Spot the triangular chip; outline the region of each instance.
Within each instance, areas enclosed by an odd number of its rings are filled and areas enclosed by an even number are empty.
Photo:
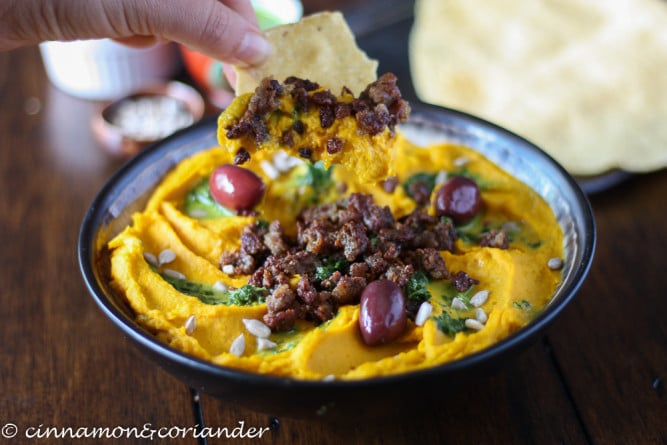
[[[355,95],[360,93],[365,87],[376,79],[378,62],[368,58],[365,53],[357,47],[356,41],[341,12],[322,12],[305,17],[297,23],[275,27],[266,31],[267,37],[272,44],[274,52],[266,62],[260,66],[247,68],[235,67],[236,77],[235,91],[237,95],[253,92],[263,78],[271,77],[281,82],[290,76],[311,80],[325,86],[337,94],[344,86],[350,89]]]

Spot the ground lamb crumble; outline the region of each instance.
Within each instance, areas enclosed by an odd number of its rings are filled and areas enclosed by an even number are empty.
[[[287,237],[279,221],[269,223],[257,222],[247,225],[242,232],[240,250],[222,254],[220,267],[232,265],[236,274],[250,275],[249,284],[267,289],[271,292],[266,301],[268,311],[263,320],[274,331],[289,330],[299,318],[321,323],[334,317],[339,306],[359,303],[361,293],[369,282],[379,279],[389,279],[404,289],[413,273],[420,271],[433,280],[448,279],[459,290],[465,290],[477,282],[462,271],[450,274],[439,252],[444,250],[453,251],[456,233],[450,220],[431,216],[422,208],[417,208],[410,214],[396,221],[389,208],[376,205],[372,195],[356,193],[333,203],[304,208],[297,218],[297,234],[295,238]],[[408,316],[414,319],[418,308],[408,302]],[[295,274],[300,277],[296,286],[291,282]]]

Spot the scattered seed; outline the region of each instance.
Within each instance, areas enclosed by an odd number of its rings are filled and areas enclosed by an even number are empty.
[[[275,348],[278,344],[266,338],[257,338],[257,349],[260,350],[266,350]]]
[[[242,319],[243,322],[247,330],[253,335],[259,338],[268,338],[271,333],[271,329],[261,321],[256,319]]]
[[[238,357],[240,357],[244,352],[246,344],[245,343],[245,337],[243,333],[242,333],[233,341],[230,347],[229,352],[234,355]]]
[[[564,264],[562,259],[557,257],[553,257],[555,258],[550,258],[547,263],[547,266],[552,270],[560,270],[563,266]]]
[[[422,327],[429,317],[432,312],[433,307],[429,302],[425,301],[420,305],[417,313],[415,317],[415,324]]]
[[[221,281],[217,281],[212,285],[213,290],[220,292],[224,292],[228,290],[228,286],[224,283]]]
[[[518,222],[512,221],[507,221],[509,222],[505,222],[502,226],[501,229],[506,231],[509,232],[518,232],[521,228],[521,227]]]
[[[167,264],[170,263],[175,260],[176,256],[176,254],[170,249],[166,249],[162,251],[161,251],[158,256],[159,265]]]
[[[278,151],[273,157],[273,165],[278,171],[282,172],[286,172],[299,165],[304,162],[299,159],[289,155],[283,151]]]
[[[260,162],[260,166],[264,172],[269,178],[273,180],[278,178],[280,174],[280,172],[275,166],[275,165],[270,162],[266,160],[264,160]]]
[[[452,301],[452,308],[459,310],[464,310],[468,309],[467,305],[466,304],[461,298],[457,297],[455,297]]]
[[[196,323],[195,316],[191,315],[186,321],[184,325],[186,334],[191,335],[195,331],[196,327]]]
[[[144,252],[143,255],[144,259],[151,265],[155,267],[159,267],[159,265],[158,258],[153,254],[148,252]]]
[[[487,300],[489,295],[489,291],[487,290],[481,290],[471,297],[470,301],[473,306],[477,308],[478,307],[482,306]]]
[[[483,324],[484,324],[488,321],[488,317],[485,311],[481,308],[477,308],[475,312],[475,316],[476,320]]]
[[[230,264],[223,265],[222,272],[228,275],[230,275],[234,274],[234,266]]]
[[[437,174],[435,178],[435,185],[437,186],[443,184],[447,181],[448,176],[446,171],[442,170],[437,173]]]
[[[478,331],[482,329],[483,329],[484,325],[482,323],[475,319],[466,319],[465,322],[465,326],[470,329],[472,329]]]
[[[453,165],[456,167],[462,167],[468,164],[470,160],[467,157],[463,156],[462,156],[455,159],[454,158]]]
[[[206,210],[200,209],[194,209],[188,212],[188,216],[195,218],[204,218],[208,216],[208,212]]]
[[[171,269],[167,268],[163,269],[162,273],[168,277],[182,280],[186,279],[186,276],[182,273],[178,271]]]

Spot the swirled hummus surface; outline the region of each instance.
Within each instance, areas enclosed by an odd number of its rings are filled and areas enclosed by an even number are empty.
[[[112,284],[135,312],[138,323],[171,347],[216,364],[253,372],[304,379],[358,379],[406,372],[453,361],[491,346],[529,323],[548,303],[562,278],[563,234],[548,204],[536,193],[470,148],[444,143],[424,147],[413,144],[397,128],[372,142],[374,150],[391,153],[391,171],[385,157],[365,156],[362,163],[321,162],[313,156],[299,156],[299,143],[284,152],[277,148],[251,149],[241,165],[260,177],[265,187],[261,201],[250,211],[239,212],[226,209],[210,197],[209,176],[221,165],[238,163],[239,146],[212,147],[181,162],[157,187],[144,210],[133,215],[133,223],[110,242]],[[375,274],[395,282],[402,292],[407,313],[406,324],[393,340],[371,345],[364,339],[360,325],[360,288],[336,300],[336,286],[349,276],[366,285],[378,277],[371,274],[380,259],[389,265]],[[382,213],[386,225],[379,229],[364,218],[351,216],[367,243],[344,241],[340,251],[335,250],[338,240],[323,249],[302,227],[314,214],[337,218],[365,209]],[[454,177],[464,177],[478,185],[481,207],[464,222],[438,214],[437,193]],[[353,118],[336,123],[335,132],[350,146],[365,137]],[[280,269],[280,279],[270,266],[279,262],[274,234],[301,263]],[[322,131],[310,133],[308,142],[325,148],[332,133]],[[367,171],[382,172],[383,181],[368,181]],[[415,220],[428,221],[409,233],[406,228]],[[310,125],[319,118],[303,114],[302,119]],[[250,238],[255,235],[261,241],[252,251]],[[317,290],[315,304],[304,289]],[[424,237],[424,245],[414,243]]]

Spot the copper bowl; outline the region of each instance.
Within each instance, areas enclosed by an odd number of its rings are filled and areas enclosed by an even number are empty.
[[[135,155],[147,146],[199,121],[203,117],[205,109],[204,99],[193,87],[177,81],[171,81],[166,83],[158,83],[135,91],[106,105],[100,112],[93,117],[92,126],[95,134],[108,152],[117,157],[128,158]]]

